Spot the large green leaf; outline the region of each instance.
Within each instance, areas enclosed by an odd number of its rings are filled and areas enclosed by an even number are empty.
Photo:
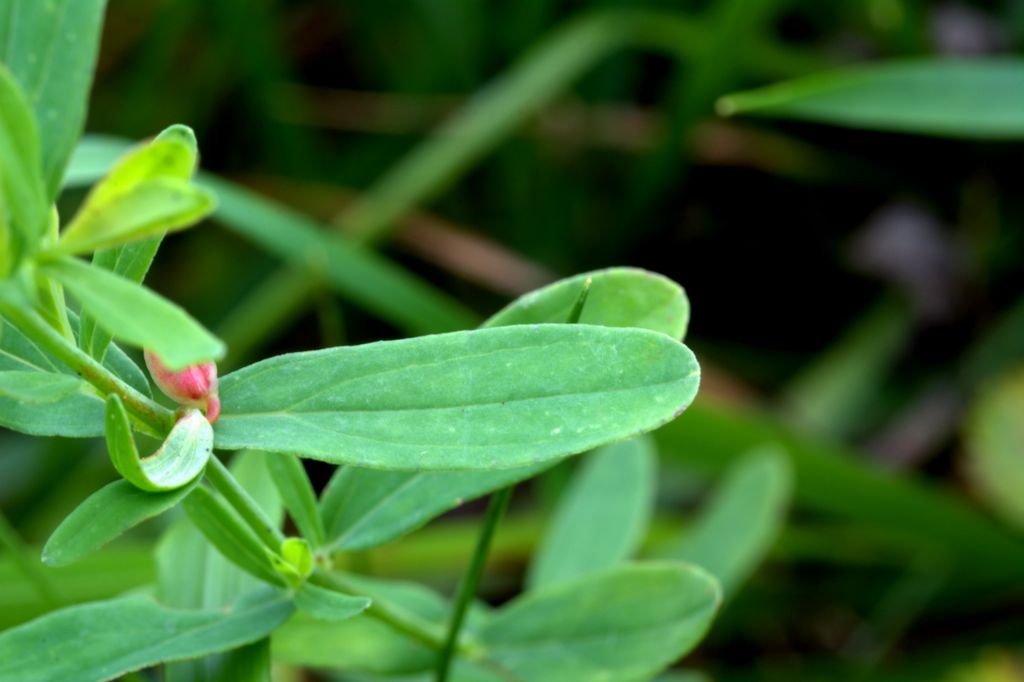
[[[47,191],[47,204],[56,197],[64,167],[82,130],[102,26],[106,0],[7,0],[0,14],[0,59],[14,75],[22,87],[35,114],[42,143],[42,163]]]
[[[5,251],[0,256],[0,275],[6,276],[11,263],[9,249],[18,244],[18,254],[34,249],[42,235],[48,218],[48,210],[40,162],[40,150],[36,126],[22,90],[9,72],[0,64],[0,231],[4,231]]]
[[[152,350],[172,369],[180,369],[188,365],[219,358],[224,352],[224,345],[179,307],[136,283],[73,258],[68,258],[45,263],[40,270],[62,283],[80,302],[84,310],[96,319],[98,324],[116,337],[138,346]]]
[[[1024,412],[1024,372],[1019,370],[1005,376],[981,393],[971,412],[966,431],[967,450],[971,473],[986,503],[1003,518],[1019,528],[1024,528],[1024,500],[1020,494],[1024,489],[1024,421],[1021,417]]]
[[[613,566],[631,557],[643,539],[653,510],[656,478],[656,454],[650,438],[642,437],[601,448],[585,458],[571,485],[566,491],[532,560],[527,575],[527,588],[533,590],[585,576]]]
[[[228,449],[255,447],[342,463],[392,469],[493,469],[514,468],[556,459],[656,428],[679,414],[691,402],[699,384],[699,367],[690,350],[665,335],[647,331],[576,325],[540,325],[473,331],[280,356],[253,365],[224,377],[219,388],[224,410],[216,425],[216,446]]]
[[[95,682],[114,679],[125,673],[164,662],[196,657],[241,646],[267,636],[290,615],[293,609],[291,601],[279,593],[259,592],[242,599],[231,608],[205,611],[186,611],[168,608],[145,596],[136,595],[64,609],[0,634],[0,679],[22,682]]]
[[[633,268],[612,268],[578,275],[558,282],[518,298],[486,321],[483,327],[491,327],[526,324],[566,322],[587,279],[591,281],[585,305],[579,318],[579,323],[616,327],[632,327],[650,329],[680,339],[684,338],[689,318],[689,302],[682,288],[671,280],[655,273]]]
[[[190,494],[198,481],[173,491],[157,493],[144,492],[123,479],[109,484],[90,496],[65,518],[50,537],[42,553],[43,562],[50,565],[59,566],[71,563],[96,550],[138,524],[162,513],[176,505]]]
[[[8,398],[23,403],[38,405],[49,404],[83,390],[88,390],[87,385],[80,379],[63,373],[49,373],[34,371],[18,371],[0,371],[0,397]]]
[[[791,467],[785,455],[774,449],[763,449],[749,454],[732,466],[714,496],[693,527],[687,530],[682,540],[668,555],[672,558],[688,561],[700,566],[718,578],[726,595],[732,596],[743,580],[747,578],[768,551],[782,529],[792,487]]]
[[[528,594],[509,603],[485,623],[479,635],[490,658],[517,678],[534,682],[579,682],[647,679],[693,648],[703,638],[720,603],[720,592],[715,579],[697,567],[671,563],[647,563],[620,566],[595,575]]]
[[[421,527],[435,517],[464,503],[498,489],[531,477],[549,468],[549,462],[529,467],[486,472],[418,472],[377,470],[348,466],[339,468],[329,482],[320,500],[320,512],[327,530],[327,546],[333,549],[346,550],[366,549],[383,544]]]
[[[750,114],[828,123],[850,127],[966,138],[1024,139],[1024,60],[1015,58],[993,58],[964,60],[931,58],[878,63],[821,73],[747,92],[730,95],[719,101],[718,108],[724,114]]]

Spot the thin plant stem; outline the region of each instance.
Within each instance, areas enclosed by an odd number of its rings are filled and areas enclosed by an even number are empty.
[[[122,380],[93,358],[73,344],[49,324],[36,312],[8,301],[0,300],[0,312],[24,334],[50,352],[73,371],[100,391],[105,396],[115,394],[119,396],[128,410],[149,433],[162,438],[172,428],[175,418],[174,413],[143,394]]]
[[[485,566],[490,547],[498,524],[506,511],[515,486],[509,486],[492,495],[486,513],[483,526],[477,540],[469,567],[460,582],[445,642],[438,659],[436,678],[437,682],[447,682],[453,657],[456,651],[459,635],[468,609],[474,597]]]
[[[238,482],[218,457],[212,456],[206,468],[206,478],[210,483],[239,514],[268,548],[275,553],[280,552],[281,544],[285,539],[283,533],[270,521],[262,510],[249,494]]]

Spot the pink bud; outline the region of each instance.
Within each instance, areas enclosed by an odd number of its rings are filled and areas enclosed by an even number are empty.
[[[145,362],[155,382],[164,394],[183,406],[205,409],[207,420],[212,424],[217,420],[220,410],[220,403],[217,391],[218,387],[217,368],[215,362],[206,362],[191,366],[179,371],[170,370],[151,350],[144,350]]]

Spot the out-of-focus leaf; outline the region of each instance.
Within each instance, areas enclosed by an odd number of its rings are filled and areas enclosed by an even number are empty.
[[[64,169],[84,125],[89,92],[96,60],[106,0],[7,0],[0,15],[0,58],[21,85],[34,112],[41,140],[41,160],[46,189],[45,203],[49,204],[56,197]]]
[[[549,526],[530,563],[526,583],[530,591],[583,577],[613,566],[631,557],[643,539],[653,510],[656,472],[656,454],[650,438],[642,437],[601,448],[586,457],[571,484],[562,497]]]
[[[797,435],[769,417],[737,408],[727,409],[705,400],[690,407],[685,417],[659,430],[655,435],[659,450],[665,457],[710,474],[719,473],[745,453],[767,443],[778,443],[792,463],[795,483],[794,503],[854,522],[882,529],[889,535],[898,535],[911,545],[950,559],[958,579],[949,582],[947,590],[969,593],[983,585],[989,590],[994,582],[1016,584],[1024,568],[1024,548],[1015,537],[941,489],[910,478],[883,473],[858,460],[858,455],[828,441]]]
[[[134,526],[171,508],[187,497],[193,490],[197,482],[169,492],[152,493],[142,491],[126,481],[120,480],[109,484],[92,495],[74,510],[54,531],[43,550],[42,561],[54,567],[69,564],[96,550]]]
[[[172,370],[222,357],[224,350],[223,344],[179,307],[138,284],[98,267],[91,266],[76,259],[69,258],[45,263],[40,270],[56,279],[67,288],[87,312],[97,320],[97,324],[113,335],[137,346],[153,350]]]
[[[554,460],[656,428],[681,412],[693,400],[699,381],[699,366],[689,349],[666,336],[645,330],[619,329],[581,325],[541,325],[473,331],[279,356],[224,376],[219,387],[223,410],[215,428],[217,446],[228,449],[254,447],[349,464],[390,469],[507,469]]]
[[[266,463],[285,507],[301,533],[314,547],[321,547],[325,542],[325,531],[317,505],[317,499],[307,474],[300,460],[292,455],[282,454],[272,454],[267,456]]]
[[[876,63],[817,74],[751,91],[730,95],[719,100],[718,109],[724,115],[747,114],[820,122],[849,127],[963,138],[1024,139],[1024,60],[1013,58],[991,58],[964,60],[932,58]]]
[[[266,637],[291,614],[293,607],[285,595],[266,591],[249,595],[227,610],[185,611],[164,607],[148,597],[136,595],[64,609],[0,634],[0,679],[24,682],[94,682],[114,679],[127,672],[164,662],[196,657],[241,646]]]
[[[986,503],[1008,522],[1020,528],[1024,528],[1024,422],[1024,371],[1018,370],[1004,376],[997,382],[985,389],[978,398],[971,412],[966,434],[970,469]]]
[[[268,637],[230,651],[223,655],[223,662],[219,670],[220,679],[235,682],[271,682],[271,668],[270,639]]]
[[[647,679],[692,649],[704,636],[716,612],[721,598],[716,580],[698,567],[669,563],[646,563],[620,566],[604,572],[528,594],[508,603],[485,623],[479,635],[489,657],[518,678],[534,682],[620,680]]]
[[[678,339],[684,338],[689,319],[689,302],[682,288],[671,280],[655,273],[633,268],[610,268],[567,278],[518,298],[486,321],[482,327],[493,327],[510,325],[566,322],[585,282],[591,280],[586,302],[579,323],[616,327],[637,327],[661,332]]]
[[[384,544],[418,528],[437,516],[464,503],[498,489],[531,477],[549,468],[549,463],[529,467],[489,472],[422,472],[388,471],[348,466],[339,468],[329,481],[320,501],[320,511],[327,529],[327,546],[339,550],[360,550]]]
[[[764,449],[745,456],[730,468],[709,504],[702,512],[695,525],[687,530],[681,542],[669,554],[670,558],[688,561],[700,566],[717,577],[726,596],[732,596],[761,561],[781,531],[792,488],[792,475],[789,460],[775,449]]]
[[[371,602],[370,598],[347,595],[306,582],[295,592],[295,604],[297,608],[318,620],[332,622],[346,620],[360,614],[368,608]]]
[[[119,397],[115,393],[107,397],[105,416],[106,441],[109,455],[113,466],[126,480],[139,489],[152,492],[173,490],[188,484],[202,473],[212,453],[213,433],[210,424],[199,410],[192,409],[178,419],[156,452],[144,458],[139,457],[128,415]]]

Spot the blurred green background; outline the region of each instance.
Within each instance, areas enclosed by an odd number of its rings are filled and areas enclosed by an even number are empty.
[[[234,217],[169,237],[146,282],[188,309],[230,344],[225,369],[269,354],[469,326],[517,295],[566,275],[612,265],[641,266],[664,274],[684,285],[694,309],[688,339],[705,368],[702,392],[695,407],[657,435],[662,454],[659,515],[649,545],[670,541],[706,497],[710,484],[732,460],[764,442],[783,445],[793,462],[797,481],[789,522],[765,565],[726,608],[707,642],[685,662],[717,680],[1024,680],[1016,652],[1023,634],[1024,406],[1019,369],[1024,358],[1024,142],[1012,139],[960,139],[758,118],[715,116],[715,101],[728,93],[852,64],[908,57],[1011,55],[1024,49],[1024,3],[1014,0],[981,2],[890,0],[754,0],[594,2],[447,0],[110,0],[87,132],[139,140],[179,121],[196,129],[204,168],[291,208],[296,216],[239,210],[227,188],[221,200]],[[66,512],[112,474],[101,445],[0,434],[0,507],[25,543],[39,545]],[[104,596],[150,579],[153,569],[147,546],[159,529],[149,528],[64,574],[60,596],[34,591],[9,557],[0,561],[0,618],[7,627],[60,603]],[[253,237],[257,214],[287,237],[289,218],[305,216],[363,250],[376,249],[437,311],[342,264],[344,286],[324,262],[301,255],[282,267],[281,250]],[[472,546],[472,505],[408,539],[358,559],[373,571],[451,585]],[[557,498],[568,472],[558,470],[521,496],[499,538],[487,588],[495,600],[514,593],[541,517]],[[423,312],[412,322],[367,299],[360,282],[398,307]],[[74,189],[61,201],[68,212],[83,195]],[[321,483],[328,469],[310,465]]]

